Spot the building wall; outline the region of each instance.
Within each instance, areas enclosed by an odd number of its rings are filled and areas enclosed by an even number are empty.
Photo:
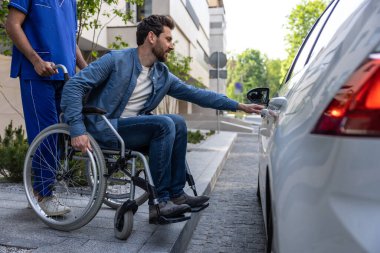
[[[10,73],[11,57],[2,55],[0,54],[0,111],[0,136],[4,138],[4,131],[6,127],[12,121],[14,127],[22,126],[25,131],[23,111],[20,92],[20,84],[18,78],[10,78]]]

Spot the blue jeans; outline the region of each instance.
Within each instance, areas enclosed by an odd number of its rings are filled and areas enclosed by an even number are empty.
[[[118,124],[118,131],[125,142],[127,148],[134,150],[143,150],[148,148],[149,162],[150,169],[160,202],[168,200],[179,196],[184,193],[183,189],[186,182],[186,167],[185,163],[187,144],[187,129],[185,121],[180,115],[144,115],[126,118],[120,118]]]

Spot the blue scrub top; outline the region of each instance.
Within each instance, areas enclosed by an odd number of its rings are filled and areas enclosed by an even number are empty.
[[[76,0],[10,0],[8,7],[12,7],[24,13],[26,17],[22,26],[27,37],[32,47],[39,55],[43,60],[65,65],[69,72],[70,77],[75,74],[76,58],[76,32],[77,28],[76,7]],[[19,75],[21,79],[28,79],[33,80],[37,79],[56,80],[64,80],[61,70],[59,74],[48,77],[41,77],[35,71],[33,66],[25,56],[14,46],[13,51],[11,69],[11,77],[15,78]]]

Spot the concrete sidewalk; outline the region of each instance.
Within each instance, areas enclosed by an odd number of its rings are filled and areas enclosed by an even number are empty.
[[[134,217],[134,225],[132,234],[127,241],[120,241],[114,237],[113,222],[115,211],[104,205],[93,220],[88,224],[80,229],[69,232],[64,232],[53,230],[40,221],[31,209],[27,209],[27,202],[22,185],[8,184],[0,184],[0,238],[0,252],[104,252],[184,252],[200,217],[200,213],[193,213],[189,221],[166,225],[149,225],[148,220],[148,207],[146,203],[140,207]],[[187,159],[196,183],[198,194],[204,194],[209,195],[215,184],[219,174],[237,134],[230,132],[221,132],[210,137],[204,142],[188,149]],[[191,189],[186,189],[187,193],[192,194]],[[15,247],[14,250],[8,247]]]

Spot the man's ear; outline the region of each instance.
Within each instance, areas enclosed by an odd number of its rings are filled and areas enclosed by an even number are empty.
[[[148,42],[152,44],[155,43],[156,39],[157,41],[157,36],[153,33],[155,32],[150,31],[147,36]]]

